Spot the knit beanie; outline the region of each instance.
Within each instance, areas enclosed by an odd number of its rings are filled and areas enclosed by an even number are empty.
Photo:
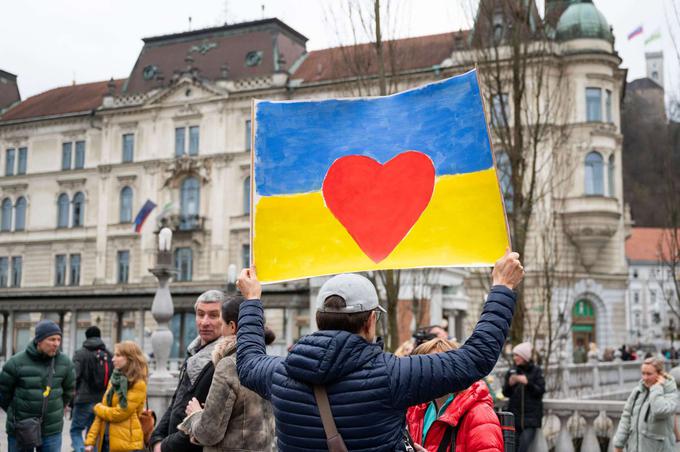
[[[517,355],[524,359],[527,362],[531,361],[532,351],[532,345],[528,342],[524,342],[517,345],[513,348],[512,353]]]
[[[100,338],[101,336],[101,330],[96,326],[91,326],[86,329],[85,333],[85,337],[89,339],[89,338],[96,337]]]
[[[54,322],[47,319],[43,319],[37,324],[35,328],[35,332],[34,343],[38,343],[46,338],[54,335],[58,335],[62,336],[62,332],[59,326]]]

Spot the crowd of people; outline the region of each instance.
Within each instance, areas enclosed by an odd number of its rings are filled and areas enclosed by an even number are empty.
[[[442,327],[433,326],[417,333],[412,344],[404,344],[396,354],[385,353],[375,327],[384,310],[379,304],[376,289],[368,279],[352,273],[331,277],[318,291],[316,319],[319,331],[301,338],[285,358],[266,355],[266,347],[275,337],[265,325],[260,284],[253,269],[244,269],[236,283],[243,296],[228,296],[216,289],[201,294],[194,305],[198,335],[188,348],[170,405],[156,424],[147,406],[148,365],[145,355],[136,343],[124,340],[108,351],[96,326],[88,328],[84,342],[72,360],[60,351],[62,332],[57,324],[47,319],[37,323],[32,343],[5,363],[0,374],[0,406],[7,414],[8,451],[61,452],[65,412],[72,411],[71,446],[76,452],[150,450],[154,452],[207,451],[345,451],[349,450],[457,452],[509,450],[500,415],[493,409],[496,398],[507,398],[507,409],[512,415],[508,430],[516,431],[512,447],[521,452],[527,451],[542,423],[545,382],[529,342],[516,345],[512,350],[514,365],[506,373],[501,394],[496,394],[486,378],[498,360],[506,340],[514,308],[516,286],[522,279],[524,271],[515,253],[508,253],[497,262],[492,274],[493,284],[476,328],[462,346],[450,338]],[[641,450],[645,447],[674,445],[677,432],[674,414],[675,380],[663,371],[663,364],[651,357],[642,364],[642,380],[629,399],[614,441],[618,449]]]

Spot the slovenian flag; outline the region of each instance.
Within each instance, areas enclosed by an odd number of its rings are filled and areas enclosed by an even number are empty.
[[[147,200],[138,213],[134,221],[134,228],[135,232],[139,233],[140,232],[145,221],[151,212],[156,206],[156,204],[150,200]]]
[[[508,229],[476,71],[389,96],[368,98],[290,101],[254,101],[254,182],[252,242],[253,256],[260,280],[270,282],[347,272],[420,267],[493,265],[509,245]]]
[[[643,26],[641,25],[634,30],[628,34],[628,40],[631,40],[637,36],[642,34],[643,32]]]

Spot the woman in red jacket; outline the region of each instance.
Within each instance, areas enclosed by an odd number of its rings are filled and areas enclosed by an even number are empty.
[[[421,446],[420,450],[431,452],[503,452],[504,446],[502,434],[498,418],[493,409],[493,402],[486,384],[482,381],[477,381],[464,391],[447,395],[430,402],[410,407],[407,412],[407,426],[412,439]],[[438,338],[427,342],[416,348],[412,354],[427,354],[443,352],[455,349],[457,346],[448,340]],[[450,445],[455,441],[455,451],[451,451]]]

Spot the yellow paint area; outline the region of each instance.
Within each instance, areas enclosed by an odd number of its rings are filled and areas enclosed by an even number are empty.
[[[254,234],[254,260],[260,280],[264,282],[281,281],[321,275],[371,270],[442,266],[492,265],[504,252],[509,243],[500,191],[495,171],[491,169],[479,172],[437,177],[432,200],[411,230],[386,259],[376,264],[365,255],[343,226],[325,206],[321,192],[296,195],[261,197],[255,207]]]

